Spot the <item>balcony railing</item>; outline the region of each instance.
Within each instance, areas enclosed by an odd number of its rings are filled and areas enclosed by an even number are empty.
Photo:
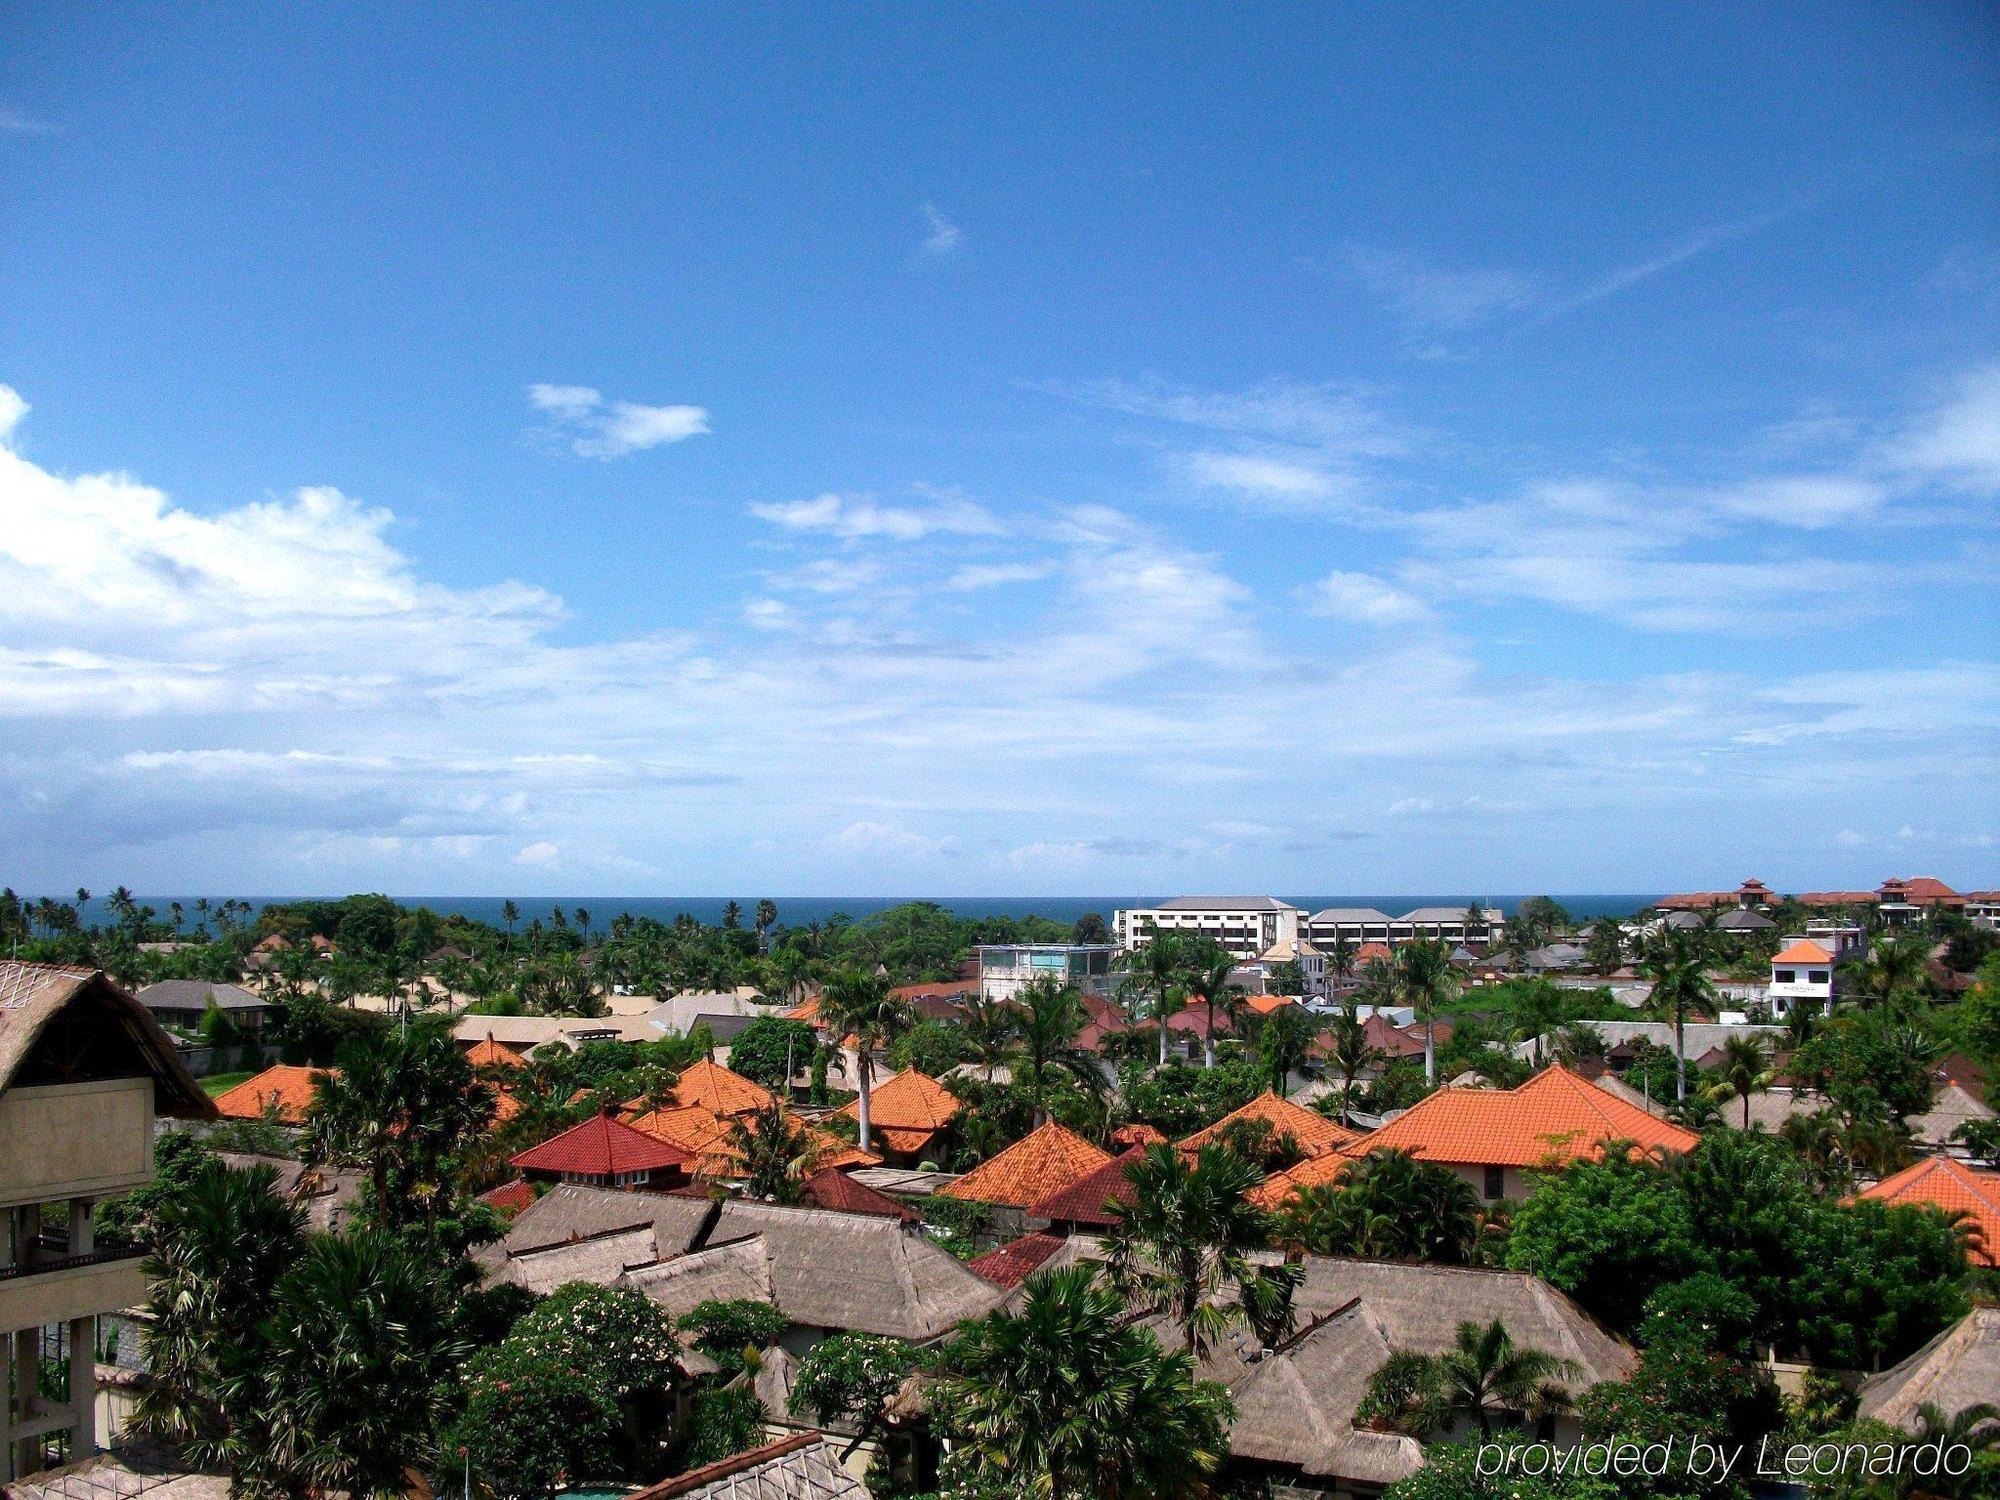
[[[44,1240],[35,1242],[26,1261],[13,1266],[0,1267],[0,1281],[140,1258],[147,1253],[142,1247],[118,1245],[101,1247],[88,1252],[73,1254],[67,1253],[67,1243],[62,1241],[52,1242]]]

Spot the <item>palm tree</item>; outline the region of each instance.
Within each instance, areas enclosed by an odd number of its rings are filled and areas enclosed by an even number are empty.
[[[958,1029],[960,1037],[972,1051],[972,1059],[991,1079],[991,1070],[1015,1055],[1015,1046],[1021,1026],[1021,1012],[1005,1001],[972,994],[962,1005]]]
[[[1356,948],[1351,936],[1344,931],[1337,931],[1327,950],[1328,959],[1337,978],[1344,982],[1351,976]]]
[[[1676,929],[1662,927],[1648,943],[1641,968],[1655,980],[1648,1007],[1655,1015],[1671,1017],[1674,1023],[1677,1103],[1686,1102],[1685,1021],[1690,1009],[1705,1009],[1714,1002],[1715,989],[1707,977],[1707,959],[1699,940],[1687,937]]]
[[[749,1196],[783,1204],[797,1204],[803,1197],[806,1181],[818,1167],[820,1154],[811,1137],[775,1097],[749,1117],[731,1122],[730,1139],[742,1162],[743,1191]]]
[[[1179,934],[1149,929],[1151,939],[1138,955],[1137,983],[1150,1002],[1149,1013],[1158,1030],[1158,1062],[1163,1068],[1167,1061],[1168,1040],[1167,1021],[1182,1008],[1184,997],[1180,984],[1185,963],[1185,941]]]
[[[404,1496],[411,1474],[436,1470],[435,1435],[453,1407],[460,1367],[472,1351],[460,1329],[446,1265],[382,1232],[314,1236],[296,1267],[280,1284],[262,1350],[238,1363],[229,1383],[231,1401],[245,1416],[224,1443],[237,1483],[250,1493],[281,1494],[345,1491],[356,1500]]]
[[[1204,1066],[1211,1069],[1216,1065],[1214,1036],[1217,1004],[1221,1002],[1227,1014],[1235,1007],[1228,981],[1235,967],[1235,958],[1217,945],[1205,945],[1200,953],[1192,956],[1188,989],[1189,998],[1203,1003],[1206,1010],[1206,1025],[1204,1031]]]
[[[1988,1402],[1973,1403],[1950,1414],[1936,1402],[1924,1402],[1916,1408],[1917,1427],[1913,1437],[1915,1444],[1929,1446],[1940,1452],[1948,1452],[1955,1446],[1962,1446],[1975,1455],[2000,1449],[2000,1407]],[[1980,1469],[1977,1465],[1946,1488],[1937,1488],[1946,1476],[1935,1476],[1919,1487],[1914,1474],[1903,1476],[1897,1487],[1897,1494],[1933,1493],[1954,1498],[1991,1492],[1978,1488]]]
[[[1450,1265],[1467,1264],[1474,1258],[1481,1231],[1480,1207],[1471,1185],[1448,1167],[1421,1161],[1409,1152],[1386,1148],[1363,1157],[1334,1184],[1316,1184],[1297,1190],[1280,1211],[1279,1239],[1313,1254],[1427,1262]]]
[[[1436,1059],[1434,1027],[1438,1007],[1447,1003],[1459,992],[1459,977],[1450,960],[1450,950],[1441,940],[1418,939],[1402,945],[1395,956],[1397,986],[1400,997],[1412,1006],[1425,1034],[1425,1078],[1427,1086],[1436,1086]]]
[[[588,909],[578,905],[574,910],[574,918],[577,925],[583,934],[587,945],[591,934],[591,914]]]
[[[454,1162],[489,1126],[497,1099],[489,1086],[477,1079],[448,1029],[428,1018],[402,1032],[382,1031],[353,1039],[340,1050],[337,1069],[315,1077],[313,1099],[306,1112],[306,1161],[359,1166],[368,1172],[373,1193],[370,1212],[378,1226],[394,1231],[420,1217],[431,1231],[448,1203]]]
[[[1921,939],[1903,936],[1884,940],[1874,945],[1866,958],[1849,965],[1850,986],[1856,1006],[1865,1011],[1879,1004],[1888,1009],[1907,1009],[1922,997],[1928,984],[1928,949]]]
[[[1191,1157],[1167,1144],[1155,1144],[1125,1169],[1134,1189],[1133,1203],[1115,1205],[1116,1221],[1108,1237],[1108,1262],[1113,1282],[1123,1292],[1166,1316],[1199,1358],[1230,1325],[1242,1318],[1268,1343],[1289,1327],[1291,1294],[1303,1276],[1301,1265],[1257,1267],[1248,1254],[1268,1238],[1269,1219],[1244,1196],[1264,1179],[1260,1168],[1222,1145],[1208,1144]]]
[[[1330,1038],[1327,1057],[1342,1081],[1341,1104],[1341,1124],[1350,1125],[1353,1092],[1356,1079],[1370,1068],[1386,1059],[1387,1054],[1369,1042],[1364,1024],[1358,1018],[1351,1002],[1334,1019],[1326,1033]]]
[[[1537,976],[1520,984],[1516,990],[1514,1003],[1516,1026],[1512,1034],[1515,1039],[1531,1041],[1534,1066],[1538,1071],[1542,1063],[1542,1044],[1544,1035],[1553,1029],[1564,1008],[1564,998],[1560,990],[1547,977]]]
[[[1011,1055],[1016,1061],[1015,1081],[1025,1086],[1037,1125],[1045,1119],[1044,1100],[1048,1072],[1052,1068],[1067,1074],[1092,1094],[1101,1091],[1104,1081],[1094,1058],[1075,1044],[1088,1019],[1078,991],[1051,974],[1039,976],[1017,991],[1012,1009],[1015,1017]]]
[[[1470,1320],[1459,1325],[1452,1349],[1435,1356],[1398,1354],[1372,1377],[1364,1408],[1370,1406],[1420,1436],[1459,1412],[1471,1415],[1484,1436],[1491,1436],[1495,1416],[1504,1414],[1539,1419],[1568,1409],[1574,1401],[1563,1382],[1575,1378],[1579,1368],[1569,1360],[1516,1345],[1498,1317],[1484,1327]]]
[[[1270,1089],[1281,1096],[1288,1094],[1292,1075],[1319,1071],[1312,1063],[1312,1048],[1318,1033],[1316,1018],[1300,1003],[1279,1006],[1263,1019],[1257,1037],[1259,1061]]]
[[[247,1347],[270,1308],[274,1287],[304,1245],[305,1211],[275,1189],[275,1170],[267,1165],[237,1172],[211,1159],[181,1192],[165,1200],[153,1231],[154,1251],[144,1267],[151,1283],[147,1304],[152,1315],[141,1334],[151,1380],[140,1388],[135,1425],[146,1436],[190,1444],[198,1461],[211,1461],[231,1424],[221,1361],[225,1351]]]
[[[834,1041],[851,1036],[856,1048],[859,1143],[864,1152],[871,1148],[870,1094],[873,1080],[873,1052],[886,1047],[914,1022],[909,1005],[892,995],[886,979],[849,968],[830,977],[821,990],[820,1019]]]
[[[738,902],[732,899],[725,903],[722,916],[722,925],[725,930],[734,931],[741,927],[742,908]]]
[[[519,919],[520,911],[516,902],[510,898],[503,901],[501,913],[507,936],[507,946],[511,950],[514,925]]]
[[[1051,1500],[1187,1500],[1209,1494],[1208,1481],[1226,1454],[1225,1430],[1234,1408],[1222,1386],[1196,1379],[1196,1362],[1186,1353],[1165,1353],[1150,1333],[1130,1322],[1124,1301],[1087,1266],[1077,1265],[1028,1277],[1019,1312],[1000,1311],[968,1324],[942,1354],[942,1383],[933,1406],[970,1456],[982,1491]]]
[[[758,950],[761,954],[766,950],[770,931],[777,922],[778,910],[774,901],[766,898],[758,900],[754,909],[754,927],[758,942]]]
[[[1729,1037],[1722,1046],[1723,1058],[1719,1068],[1720,1080],[1708,1091],[1709,1097],[1719,1100],[1733,1094],[1741,1100],[1742,1129],[1750,1129],[1750,1100],[1755,1093],[1769,1086],[1774,1075],[1769,1066],[1769,1054],[1761,1036]]]

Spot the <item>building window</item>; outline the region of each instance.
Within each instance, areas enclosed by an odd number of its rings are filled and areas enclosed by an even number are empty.
[[[1489,1165],[1484,1168],[1483,1197],[1488,1200],[1496,1200],[1504,1197],[1504,1171],[1501,1166]]]
[[[1816,971],[1809,971],[1809,978],[1811,983],[1818,984],[1822,984],[1826,983],[1828,979],[1828,975],[1827,971]]]
[[[1775,982],[1782,984],[1790,984],[1796,982],[1796,970],[1778,970],[1775,974]]]

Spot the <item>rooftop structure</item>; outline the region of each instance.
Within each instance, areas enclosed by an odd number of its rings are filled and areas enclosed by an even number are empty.
[[[1340,1150],[1362,1139],[1361,1133],[1345,1127],[1311,1109],[1307,1109],[1268,1090],[1206,1128],[1182,1139],[1179,1150],[1193,1152],[1208,1144],[1226,1141],[1234,1129],[1263,1127],[1273,1140],[1289,1137],[1303,1157],[1311,1158]]]
[[[258,1032],[271,1007],[267,1000],[233,983],[175,979],[161,981],[139,990],[136,997],[163,1024],[189,1031],[197,1030],[210,1007],[222,1011],[239,1030]]]
[[[1252,960],[1277,943],[1295,941],[1300,935],[1302,913],[1294,906],[1269,896],[1191,896],[1169,899],[1151,907],[1118,910],[1114,915],[1113,931],[1119,946],[1130,953],[1146,947],[1154,930],[1210,938],[1239,959]]]
[[[1068,1187],[1112,1161],[1110,1155],[1051,1120],[939,1191],[944,1196],[1024,1209]]]
[[[215,1100],[216,1111],[225,1119],[256,1120],[274,1118],[283,1124],[300,1125],[315,1094],[315,1080],[330,1070],[283,1064],[275,1064],[218,1095]]]
[[[816,1430],[790,1435],[630,1493],[626,1500],[867,1500],[869,1490],[842,1467],[838,1454]]]
[[[912,1161],[923,1156],[941,1130],[959,1113],[961,1102],[940,1083],[914,1068],[899,1072],[870,1091],[871,1145],[887,1160]],[[859,1120],[858,1098],[836,1113]]]
[[[682,1179],[695,1159],[690,1152],[601,1113],[513,1157],[511,1164],[530,1177],[552,1178],[567,1183],[585,1183],[601,1187],[643,1187]]]
[[[1979,1265],[2000,1268],[2000,1172],[1975,1170],[1945,1156],[1925,1159],[1877,1183],[1860,1194],[1864,1198],[1887,1203],[1923,1205],[1947,1214],[1962,1214],[1968,1226],[1968,1257]]]
[[[1146,1147],[1133,1146],[1084,1177],[1028,1206],[1026,1211],[1029,1219],[1042,1219],[1061,1229],[1104,1229],[1118,1223],[1117,1206],[1131,1206],[1137,1193],[1128,1173],[1143,1157]]]
[[[1415,908],[1397,917],[1374,908],[1328,908],[1312,913],[1304,925],[1312,942],[1325,951],[1342,939],[1355,946],[1373,942],[1393,946],[1421,938],[1440,939],[1454,944],[1467,943],[1487,944],[1497,940],[1505,928],[1504,914],[1500,908],[1471,903],[1462,907],[1430,906]]]
[[[1116,944],[1024,944],[982,944],[974,948],[979,969],[978,991],[984,1000],[1011,1000],[1021,989],[1038,978],[1047,977],[1095,994],[1109,994],[1112,960],[1119,950]]]
[[[1991,1404],[2000,1390],[2000,1306],[1977,1306],[1964,1318],[1897,1365],[1870,1378],[1862,1388],[1858,1414],[1912,1432],[1920,1426],[1919,1407],[1935,1404],[1949,1417],[1979,1404]]]

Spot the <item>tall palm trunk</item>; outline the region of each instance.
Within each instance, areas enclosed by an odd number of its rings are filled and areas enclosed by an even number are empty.
[[[870,1150],[871,1142],[870,1093],[872,1082],[872,1059],[865,1038],[857,1038],[857,1073],[858,1093],[859,1145],[864,1152]]]
[[[1205,1067],[1212,1070],[1215,1065],[1214,1022],[1215,1018],[1215,1001],[1212,995],[1206,998],[1206,1025],[1204,1041],[1204,1049]]]

